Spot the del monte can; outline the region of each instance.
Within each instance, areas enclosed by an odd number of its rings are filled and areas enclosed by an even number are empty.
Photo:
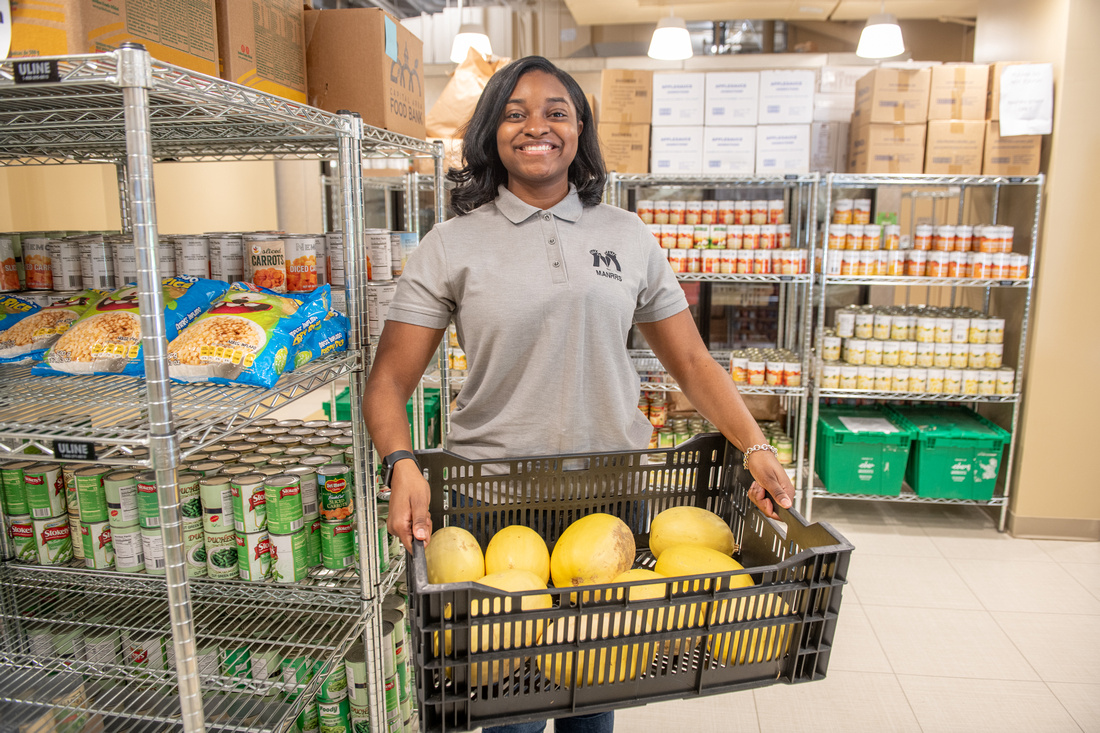
[[[336,521],[345,519],[351,516],[353,512],[353,485],[352,474],[348,466],[341,464],[331,464],[317,467],[317,483],[320,505],[319,509],[321,518],[326,521]]]

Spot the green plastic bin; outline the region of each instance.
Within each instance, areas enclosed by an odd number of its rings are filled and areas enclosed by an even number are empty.
[[[900,494],[905,470],[914,433],[908,425],[881,406],[850,407],[844,406],[822,406],[819,413],[816,469],[828,493],[896,496]],[[853,431],[841,418],[883,418],[892,424],[897,432]]]
[[[441,434],[440,415],[440,389],[428,387],[424,389],[424,419],[426,443],[425,449],[435,448],[439,446]],[[350,388],[346,388],[338,394],[335,403],[323,402],[323,408],[328,419],[346,421],[351,419],[350,402]],[[410,424],[410,433],[413,420],[413,400],[410,399],[407,405],[407,417]],[[333,414],[333,408],[335,404],[335,418]]]
[[[906,480],[917,494],[922,497],[982,501],[989,501],[994,494],[1004,448],[1012,434],[973,411],[962,407],[909,407],[893,410],[896,416],[910,425],[915,432],[915,442],[906,472]]]

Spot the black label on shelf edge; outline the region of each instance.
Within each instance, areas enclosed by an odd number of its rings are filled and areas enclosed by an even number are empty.
[[[14,80],[16,84],[48,83],[60,81],[59,64],[58,60],[29,59],[14,62]]]
[[[93,443],[53,440],[54,457],[57,459],[90,461],[96,459],[95,447]]]

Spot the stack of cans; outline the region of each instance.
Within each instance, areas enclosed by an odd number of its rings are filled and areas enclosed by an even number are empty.
[[[138,493],[138,477],[145,474],[131,470],[118,470],[106,474],[103,481],[109,525],[111,529],[113,547],[115,558],[115,569],[121,572],[139,572],[145,569],[144,551],[142,543]],[[146,489],[150,481],[145,477]],[[155,479],[152,484],[155,491]]]
[[[75,470],[73,474],[76,487],[79,537],[83,558],[87,567],[97,569],[112,569],[115,564],[115,555],[105,490],[105,477],[111,473],[109,469],[101,466],[90,466]],[[69,513],[72,517],[72,508],[70,503]]]
[[[2,467],[5,511],[16,558],[25,562],[44,565],[61,565],[73,560],[73,541],[68,508],[66,483],[60,464],[43,462],[20,461],[6,464]]]

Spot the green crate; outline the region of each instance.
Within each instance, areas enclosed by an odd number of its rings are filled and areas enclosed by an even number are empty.
[[[819,413],[816,469],[828,493],[899,496],[914,432],[885,409],[878,406],[853,407],[841,406],[823,406]],[[844,424],[842,418],[885,418],[896,428],[898,432],[878,432],[854,431]]]
[[[906,480],[917,494],[921,497],[988,501],[994,496],[1003,450],[1012,434],[977,413],[962,407],[909,407],[893,410],[899,419],[906,421],[915,432],[914,445],[906,472]]]
[[[440,415],[440,390],[436,388],[424,388],[424,420],[426,443],[425,449],[435,448],[439,446],[441,434]],[[346,388],[338,394],[335,403],[327,402],[323,403],[323,409],[328,419],[346,421],[351,420],[350,397],[350,388]],[[413,400],[410,399],[407,405],[407,417],[410,424],[410,435],[412,432],[411,427],[413,420]],[[333,417],[333,405],[335,405],[335,417]]]

